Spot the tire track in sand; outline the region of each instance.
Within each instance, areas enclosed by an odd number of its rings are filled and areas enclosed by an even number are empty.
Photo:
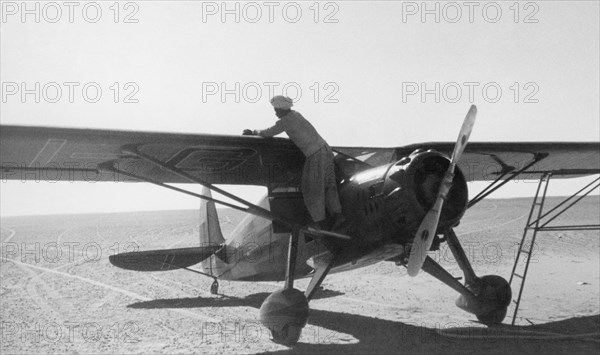
[[[15,262],[14,264],[29,275],[24,284],[18,285],[18,287],[25,291],[29,299],[35,303],[39,307],[41,311],[49,315],[53,321],[59,320],[65,323],[65,319],[61,313],[55,310],[48,301],[54,299],[60,299],[60,296],[53,287],[40,277],[45,272],[36,272],[31,269],[26,267],[21,263]],[[16,231],[8,228],[2,227],[3,229],[7,230],[11,233],[9,237],[5,239],[4,244],[10,240],[16,235]],[[43,297],[38,291],[38,287],[41,287],[49,297]],[[57,240],[58,242],[62,236],[70,230],[69,228],[58,235]],[[5,257],[3,261],[15,261]]]
[[[75,279],[85,283],[105,288],[110,290],[140,301],[151,301],[152,299],[134,292],[129,291],[125,289],[102,282],[78,275],[60,271],[57,269],[64,267],[70,266],[81,261],[83,259],[79,259],[71,263],[62,265],[57,268],[52,268],[26,263],[12,259],[5,259],[20,267],[41,271],[43,273],[49,273],[63,277]],[[219,322],[219,320],[214,318],[202,315],[181,309],[169,309],[169,310],[189,317],[211,322]],[[5,239],[5,242],[13,238],[16,234],[16,232],[7,228],[1,227],[5,229],[13,232],[9,237]]]

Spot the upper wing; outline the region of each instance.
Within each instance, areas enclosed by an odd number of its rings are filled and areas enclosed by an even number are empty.
[[[134,146],[141,152],[162,162],[168,166],[180,169],[191,175],[211,184],[247,184],[268,186],[272,188],[279,186],[298,186],[304,156],[289,139],[244,136],[200,135],[76,129],[9,126],[0,126],[0,171],[2,180],[93,181],[136,181],[117,173],[102,169],[103,163],[112,162],[122,171],[168,183],[190,182],[184,178],[127,152],[125,148]],[[588,175],[600,172],[600,143],[594,142],[585,143],[543,142],[516,143],[512,142],[481,143],[475,142],[467,146],[459,165],[468,181],[492,181],[506,172],[517,171],[530,165],[521,175],[520,179],[538,179],[541,173],[553,172],[555,178]],[[435,149],[450,156],[455,143],[423,143],[393,148],[334,147],[337,151],[366,163],[358,169],[392,162],[410,154],[417,149]]]
[[[552,172],[553,178],[566,178],[600,173],[600,142],[526,142],[521,143],[511,142],[498,142],[488,143],[474,142],[468,144],[458,165],[468,181],[492,181],[504,174],[526,168],[519,177],[519,179],[538,179],[543,174]],[[407,156],[416,149],[434,149],[448,155],[452,154],[454,143],[425,143],[396,148],[396,157]]]
[[[190,181],[127,152],[126,147],[135,147],[138,151],[211,184],[247,184],[269,186],[294,186],[298,183],[304,156],[290,140],[279,138],[263,138],[247,136],[200,135],[58,128],[9,126],[0,126],[0,168],[2,180],[91,181],[137,181],[123,175],[101,168],[109,161],[120,170],[165,183],[181,183]]]

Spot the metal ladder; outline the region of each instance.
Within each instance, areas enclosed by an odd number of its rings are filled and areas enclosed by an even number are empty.
[[[519,307],[531,258],[535,244],[536,237],[540,227],[540,221],[543,216],[543,210],[546,194],[551,176],[551,172],[541,176],[538,185],[534,200],[532,204],[526,225],[519,246],[511,274],[509,283],[512,287],[513,280],[520,279],[518,297],[513,300],[515,307],[511,324],[514,325]],[[521,266],[520,270],[517,269],[522,254],[526,254],[527,258],[525,264]],[[544,191],[540,197],[540,190]]]

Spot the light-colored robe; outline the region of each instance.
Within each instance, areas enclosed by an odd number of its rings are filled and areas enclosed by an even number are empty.
[[[301,183],[301,188],[305,204],[314,222],[323,221],[326,217],[326,209],[331,214],[341,213],[341,207],[338,194],[334,168],[333,153],[329,146],[312,125],[298,112],[291,110],[288,114],[280,118],[273,127],[263,130],[254,130],[255,134],[265,137],[270,137],[285,132],[304,154],[306,158],[303,169]]]

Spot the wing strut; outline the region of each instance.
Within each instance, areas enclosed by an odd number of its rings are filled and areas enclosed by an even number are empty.
[[[329,237],[348,240],[352,237],[342,234],[318,229],[310,227],[306,227],[296,222],[254,204],[187,173],[182,170],[141,152],[133,145],[127,145],[122,148],[123,153],[132,154],[143,160],[151,163],[184,178],[225,196],[247,207],[243,207],[217,199],[199,194],[158,181],[148,177],[138,175],[125,171],[119,169],[115,167],[114,161],[110,161],[99,165],[99,169],[106,170],[163,187],[209,201],[264,218],[272,221],[276,221],[285,224],[293,230],[303,231],[308,234],[315,237]]]
[[[508,170],[503,171],[495,180],[477,195],[471,199],[468,204],[467,208],[470,208],[494,192],[503,186],[508,182],[513,180],[532,166],[543,159],[548,155],[541,153],[536,153],[533,160],[528,164],[518,171]],[[500,182],[508,173],[510,176],[501,182]]]
[[[151,178],[138,175],[125,171],[119,169],[114,167],[114,162],[106,162],[99,165],[100,170],[105,170],[120,174],[129,177],[142,181],[150,183],[192,196],[209,201],[213,202],[238,210],[249,213],[257,215],[249,210],[249,209],[210,197],[196,193],[183,189],[155,180]],[[274,219],[269,217],[263,216],[268,219],[272,220]]]
[[[290,227],[293,227],[298,224],[282,216],[278,216],[278,215],[241,198],[200,179],[174,166],[168,164],[150,155],[144,153],[139,150],[137,145],[127,145],[122,147],[122,152],[131,154],[171,172],[190,181],[201,185],[213,191],[221,194],[237,202],[247,206],[246,212],[271,220],[276,220]],[[214,203],[221,203],[222,201],[215,200]]]

